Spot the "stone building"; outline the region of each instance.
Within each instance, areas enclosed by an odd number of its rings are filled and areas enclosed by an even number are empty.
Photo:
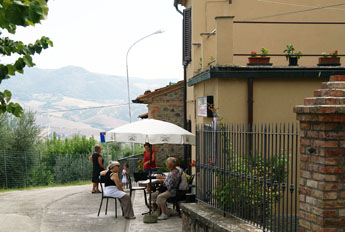
[[[179,81],[178,83],[168,85],[162,88],[157,89],[153,91],[145,91],[145,93],[139,96],[131,102],[142,104],[147,104],[148,110],[147,116],[146,114],[139,115],[140,118],[147,118],[160,120],[172,123],[182,127],[184,123],[183,118],[184,113],[183,94],[183,81]],[[156,157],[158,166],[162,166],[162,162],[166,157],[171,156],[177,156],[183,158],[184,150],[183,145],[154,145],[153,149],[156,151],[157,159]]]

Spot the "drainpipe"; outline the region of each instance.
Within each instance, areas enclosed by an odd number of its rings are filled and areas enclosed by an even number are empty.
[[[179,0],[174,0],[174,6],[178,12],[182,15],[184,14],[178,9]]]
[[[184,122],[184,129],[189,130],[192,128],[188,128],[187,117],[187,102],[186,104],[187,96],[187,70],[188,62],[184,62],[183,66],[184,72],[183,94],[183,104],[184,102],[183,108],[184,116],[183,114]],[[184,145],[184,157],[185,165],[184,169],[188,168],[187,174],[191,174],[191,169],[189,163],[191,156],[190,158],[190,153],[191,149],[190,145]],[[179,0],[174,0],[174,6],[178,12],[182,15],[183,15],[183,11],[182,13],[178,8]]]
[[[248,121],[247,120],[248,127],[248,132],[252,132],[253,118],[253,84],[253,80],[252,78],[248,78],[247,80],[248,88],[248,97],[247,95],[248,101]],[[249,151],[251,155],[252,149],[252,141],[253,139],[251,134],[250,133],[249,140]]]

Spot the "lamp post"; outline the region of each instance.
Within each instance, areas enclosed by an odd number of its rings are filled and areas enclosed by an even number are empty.
[[[132,122],[131,111],[130,93],[129,84],[128,64],[128,55],[130,51],[133,47],[134,46],[139,42],[153,35],[163,33],[164,31],[160,29],[160,30],[154,32],[150,34],[143,37],[132,44],[128,49],[126,55],[126,67],[127,81],[128,99],[128,108],[130,124]],[[131,146],[132,150],[132,155],[134,155],[134,147],[132,142]]]

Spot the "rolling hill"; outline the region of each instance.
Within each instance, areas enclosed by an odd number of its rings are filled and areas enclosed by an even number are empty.
[[[26,69],[24,73],[11,78],[2,82],[0,86],[1,90],[6,89],[10,90],[13,96],[13,100],[20,103],[27,110],[31,110],[37,112],[36,121],[42,128],[42,136],[50,135],[54,131],[62,137],[68,137],[74,134],[80,134],[88,136],[94,135],[98,138],[99,132],[108,130],[121,125],[129,121],[127,98],[127,83],[126,77],[108,75],[90,72],[83,68],[73,66],[69,66],[58,69],[44,69],[34,68]],[[159,88],[169,84],[169,80],[161,79],[154,79],[150,80],[130,77],[130,93],[131,99],[135,98],[146,90]],[[148,110],[145,105],[137,104],[131,104],[132,120],[137,120],[137,115],[144,113]],[[176,83],[177,79],[171,81]],[[111,107],[103,107],[111,105]]]

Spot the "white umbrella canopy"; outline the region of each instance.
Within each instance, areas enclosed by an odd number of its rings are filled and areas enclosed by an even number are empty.
[[[171,123],[153,119],[145,119],[143,120],[124,125],[109,131],[106,134],[106,141],[124,142],[128,142],[144,144],[144,143],[157,144],[186,144],[195,145],[195,136],[188,131],[176,125]]]

